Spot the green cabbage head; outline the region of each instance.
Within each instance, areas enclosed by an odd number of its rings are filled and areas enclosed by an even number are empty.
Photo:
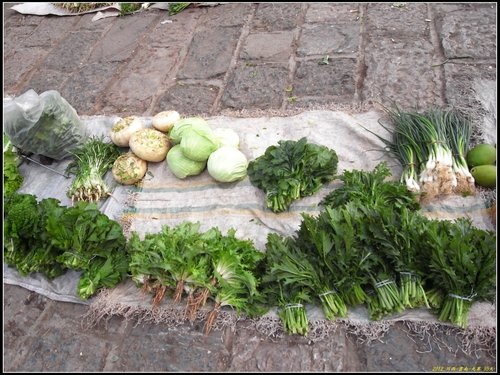
[[[182,179],[186,178],[186,177],[200,174],[206,167],[206,161],[195,161],[186,157],[183,153],[180,145],[174,145],[169,151],[166,157],[166,161],[168,166],[171,171],[177,178]]]
[[[222,146],[211,154],[207,162],[207,170],[211,177],[220,182],[231,182],[243,179],[247,174],[248,161],[245,155],[237,148],[230,146]]]
[[[191,128],[184,131],[181,139],[180,146],[184,155],[190,159],[197,161],[207,161],[211,153],[219,148],[219,142],[212,132],[207,132],[206,130],[202,130]]]
[[[175,122],[169,133],[168,132],[169,137],[174,144],[179,144],[185,131],[191,129],[195,129],[201,132],[205,132],[211,134],[212,131],[207,122],[203,118],[199,117],[190,117],[188,118],[184,118],[179,120]]]

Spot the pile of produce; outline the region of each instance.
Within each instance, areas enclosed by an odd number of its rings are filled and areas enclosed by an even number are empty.
[[[366,303],[371,319],[379,320],[388,314],[402,312],[405,308],[432,307],[441,321],[451,322],[461,327],[466,327],[468,310],[473,300],[492,300],[495,289],[496,236],[493,232],[476,229],[469,219],[459,219],[453,222],[427,219],[417,211],[418,206],[402,183],[385,182],[386,166],[381,164],[372,172],[357,171],[345,172],[343,176],[344,186],[324,199],[324,208],[316,218],[304,213],[301,225],[294,236],[286,237],[273,233],[269,234],[266,246],[265,271],[263,277],[265,294],[281,308],[280,316],[287,332],[304,334],[308,331],[304,304],[314,302],[322,305],[326,319],[345,316],[346,307]]]
[[[5,199],[4,224],[4,261],[9,265],[15,267],[23,276],[37,271],[51,279],[62,274],[68,269],[83,271],[76,292],[84,300],[95,294],[102,287],[113,287],[123,280],[128,271],[128,257],[124,249],[126,241],[119,223],[110,219],[98,209],[96,203],[78,202],[72,207],[61,206],[58,200],[51,198],[42,199],[39,203],[34,195],[14,193]]]
[[[4,261],[24,275],[39,271],[51,279],[71,269],[82,272],[76,293],[83,299],[89,298],[101,288],[112,288],[127,277],[152,296],[152,307],[158,307],[166,296],[185,306],[185,318],[191,322],[199,318],[203,306],[210,300],[213,305],[206,318],[204,330],[208,335],[224,306],[251,317],[261,315],[276,306],[285,331],[291,334],[307,335],[309,328],[306,304],[318,304],[328,320],[347,317],[348,307],[366,304],[371,319],[378,320],[388,315],[419,307],[432,309],[442,321],[465,327],[469,310],[474,301],[493,300],[495,293],[496,267],[496,236],[494,232],[474,228],[470,219],[431,220],[420,214],[420,194],[430,197],[452,193],[473,194],[475,178],[485,186],[495,186],[481,167],[495,167],[496,150],[483,146],[469,150],[470,124],[453,112],[407,113],[398,110],[389,112],[396,125],[392,140],[384,140],[388,150],[396,156],[405,169],[400,181],[393,181],[387,163],[380,163],[372,171],[348,170],[336,177],[338,159],[335,151],[302,138],[297,141],[287,140],[267,148],[263,155],[250,162],[239,149],[239,136],[230,129],[211,129],[202,117],[181,118],[176,111],[163,111],[153,118],[153,128],[146,128],[139,118],[132,116],[119,120],[110,131],[111,143],[91,136],[72,150],[73,160],[66,170],[76,176],[68,192],[74,206],[63,207],[58,200],[50,198],[38,201],[35,195],[16,193],[22,181],[10,143],[4,139],[4,175],[7,191],[4,195]],[[327,182],[338,179],[343,183],[320,201],[320,213],[315,216],[304,213],[299,227],[291,237],[270,232],[263,252],[258,251],[251,241],[235,238],[236,230],[230,229],[224,236],[216,226],[202,233],[199,223],[183,222],[175,227],[163,226],[159,233],[148,233],[142,238],[134,231],[127,242],[120,224],[98,211],[97,201],[110,195],[103,177],[110,169],[116,181],[126,185],[137,183],[145,176],[148,162],[158,163],[164,161],[175,176],[182,179],[199,174],[206,168],[217,182],[234,182],[248,176],[252,184],[265,192],[265,205],[276,213],[286,211],[295,200],[314,194]]]
[[[212,130],[204,119],[196,117],[182,119],[175,123],[169,134],[171,139],[175,145],[167,157],[167,164],[176,177],[183,179],[189,176],[197,175],[207,168],[209,175],[218,182],[233,182],[243,179],[247,174],[248,161],[246,157],[239,149],[239,137],[232,129],[220,128]]]
[[[268,147],[263,155],[250,162],[248,166],[248,175],[252,184],[266,193],[266,206],[274,212],[285,212],[293,202],[300,198],[312,195],[318,191],[325,183],[334,179],[337,170],[338,158],[336,152],[324,146],[309,143],[305,137],[297,141],[290,140],[277,142],[279,144]]]
[[[159,233],[147,234],[142,241],[134,231],[127,245],[127,249],[130,254],[130,273],[133,280],[146,291],[153,294],[152,305],[157,306],[165,295],[172,296],[174,303],[179,303],[184,297],[185,303],[185,315],[190,321],[194,321],[200,308],[204,306],[208,299],[213,300],[214,306],[208,315],[204,330],[209,333],[222,306],[229,306],[237,312],[245,312],[249,317],[259,312],[260,295],[257,290],[259,280],[256,268],[263,254],[253,247],[252,241],[236,239],[234,229],[224,235],[215,227],[201,234],[198,223],[185,222],[172,228],[165,225]]]
[[[180,179],[198,175],[207,169],[210,176],[219,182],[232,182],[240,180],[246,176],[248,163],[246,156],[239,149],[239,137],[232,129],[220,128],[212,130],[206,121],[200,117],[193,117],[181,118],[177,111],[170,110],[160,112],[152,118],[152,128],[145,128],[143,123],[137,116],[130,116],[120,120],[111,128],[110,137],[114,144],[120,147],[129,147],[130,151],[116,160],[113,166],[113,175],[116,181],[127,186],[141,181],[147,172],[147,162],[160,162],[166,159],[166,165],[175,176]]]

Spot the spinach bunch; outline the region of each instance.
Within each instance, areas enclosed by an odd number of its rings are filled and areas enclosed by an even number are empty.
[[[264,154],[249,163],[247,173],[252,184],[266,193],[266,206],[274,212],[285,212],[296,199],[312,195],[318,191],[322,185],[334,179],[337,170],[338,158],[335,151],[324,146],[308,143],[305,137],[297,141],[292,140],[280,141],[275,145],[268,147]]]
[[[47,233],[52,238],[52,243],[62,249],[62,253],[57,257],[57,261],[68,268],[76,270],[83,271],[77,290],[78,295],[85,300],[96,293],[99,288],[116,286],[128,273],[128,256],[126,252],[126,239],[119,223],[109,218],[99,210],[96,203],[79,202],[72,206],[58,212],[58,215],[49,216],[46,226]]]

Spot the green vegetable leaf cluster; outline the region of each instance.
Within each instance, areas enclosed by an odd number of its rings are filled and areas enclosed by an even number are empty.
[[[264,154],[249,163],[247,172],[252,184],[266,193],[266,206],[275,212],[285,212],[294,201],[303,197],[312,195],[318,191],[322,185],[334,179],[337,170],[338,158],[336,152],[324,146],[308,143],[306,137],[296,141],[279,141],[278,145],[274,145],[267,148]]]
[[[468,312],[474,300],[493,300],[495,295],[496,269],[496,237],[492,231],[481,230],[473,226],[471,219],[461,218],[453,222],[432,220],[428,222],[427,238],[425,244],[428,250],[424,253],[428,260],[428,280],[429,288],[441,291],[442,300],[438,310],[439,320],[451,322],[461,327],[466,327]]]
[[[287,333],[307,334],[307,320],[302,316],[304,303],[320,301],[326,319],[343,316],[345,306],[366,303],[371,319],[377,320],[388,314],[402,312],[405,308],[432,307],[438,311],[439,319],[465,327],[468,310],[474,300],[490,300],[495,289],[495,233],[474,228],[469,220],[441,221],[429,220],[418,212],[412,193],[403,184],[382,181],[390,175],[382,163],[373,172],[347,171],[341,176],[345,184],[329,196],[330,201],[317,216],[313,216],[303,213],[301,225],[294,236],[285,238],[273,233],[268,235],[262,288],[269,304],[277,304],[280,309],[280,316]]]
[[[373,205],[379,207],[390,205],[396,209],[405,207],[413,211],[419,210],[420,206],[417,197],[402,182],[388,180],[391,174],[386,162],[381,162],[375,167],[373,171],[353,170],[345,170],[339,179],[343,181],[343,185],[327,194],[319,204],[326,206],[337,207],[344,204],[349,201],[357,200],[367,205]]]
[[[24,180],[24,177],[20,174],[18,166],[18,157],[10,140],[8,136],[4,132],[3,137],[3,156],[4,196],[5,197],[15,192],[21,187]]]
[[[31,273],[38,272],[45,274],[49,279],[59,276],[65,272],[65,267],[57,263],[56,258],[62,252],[59,248],[53,245],[44,228],[48,218],[59,206],[57,200],[50,198],[45,199],[38,203],[34,195],[13,193],[4,200],[4,260],[7,264],[16,268],[20,274],[25,276]]]
[[[243,312],[250,316],[258,314],[261,310],[262,300],[257,289],[258,284],[257,269],[263,254],[256,249],[251,241],[235,238],[235,230],[231,229],[224,236],[217,227],[204,232],[199,232],[200,223],[184,222],[175,227],[163,226],[159,233],[147,233],[142,240],[137,233],[133,232],[126,248],[130,254],[130,272],[134,281],[146,291],[153,294],[152,305],[157,306],[166,294],[170,294],[176,304],[184,297],[186,302],[186,316],[191,322],[195,319],[199,310],[210,297],[216,303],[206,320],[205,333],[209,333],[222,306],[230,306],[238,312]]]
[[[128,271],[128,255],[125,250],[126,241],[120,224],[99,211],[95,203],[79,202],[73,207],[61,206],[58,200],[51,198],[43,199],[39,203],[34,195],[14,193],[5,202],[4,259],[6,263],[15,267],[23,276],[35,272],[41,272],[51,279],[62,274],[68,269],[83,271],[77,291],[81,298],[86,299],[95,294],[100,287],[113,287],[124,278]]]

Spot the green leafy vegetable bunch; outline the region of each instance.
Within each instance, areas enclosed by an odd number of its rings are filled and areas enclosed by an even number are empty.
[[[233,228],[223,235],[218,228],[212,228],[205,232],[199,232],[200,223],[184,222],[175,227],[163,226],[159,233],[147,233],[142,240],[137,233],[133,232],[127,246],[131,257],[130,270],[133,280],[145,290],[153,294],[153,305],[157,306],[166,294],[171,294],[174,303],[179,303],[185,296],[185,317],[192,322],[197,318],[198,311],[211,298],[214,302],[214,307],[208,314],[204,329],[208,335],[222,307],[229,306],[239,312],[254,315],[261,311],[262,300],[257,290],[259,282],[257,268],[264,255],[256,249],[251,241],[238,239]]]
[[[51,198],[42,199],[39,203],[34,195],[13,193],[5,202],[4,261],[15,268],[24,276],[34,272],[40,272],[51,278],[62,275],[67,269],[82,271],[76,293],[84,300],[95,294],[101,287],[113,287],[125,277],[128,271],[128,255],[125,250],[126,241],[120,224],[99,211],[95,203],[79,202],[73,207],[61,206],[58,200]]]
[[[265,192],[266,196],[266,206],[275,212],[285,212],[294,201],[303,197],[313,195],[326,183],[333,180],[337,170],[338,158],[335,151],[324,146],[308,143],[305,137],[297,141],[292,140],[280,141],[275,145],[268,147],[263,155],[249,162],[247,172],[252,184]]]
[[[4,193],[4,197],[8,196],[19,189],[22,185],[24,178],[19,172],[18,163],[19,159],[11,142],[8,136],[4,132],[3,137],[3,159]]]

